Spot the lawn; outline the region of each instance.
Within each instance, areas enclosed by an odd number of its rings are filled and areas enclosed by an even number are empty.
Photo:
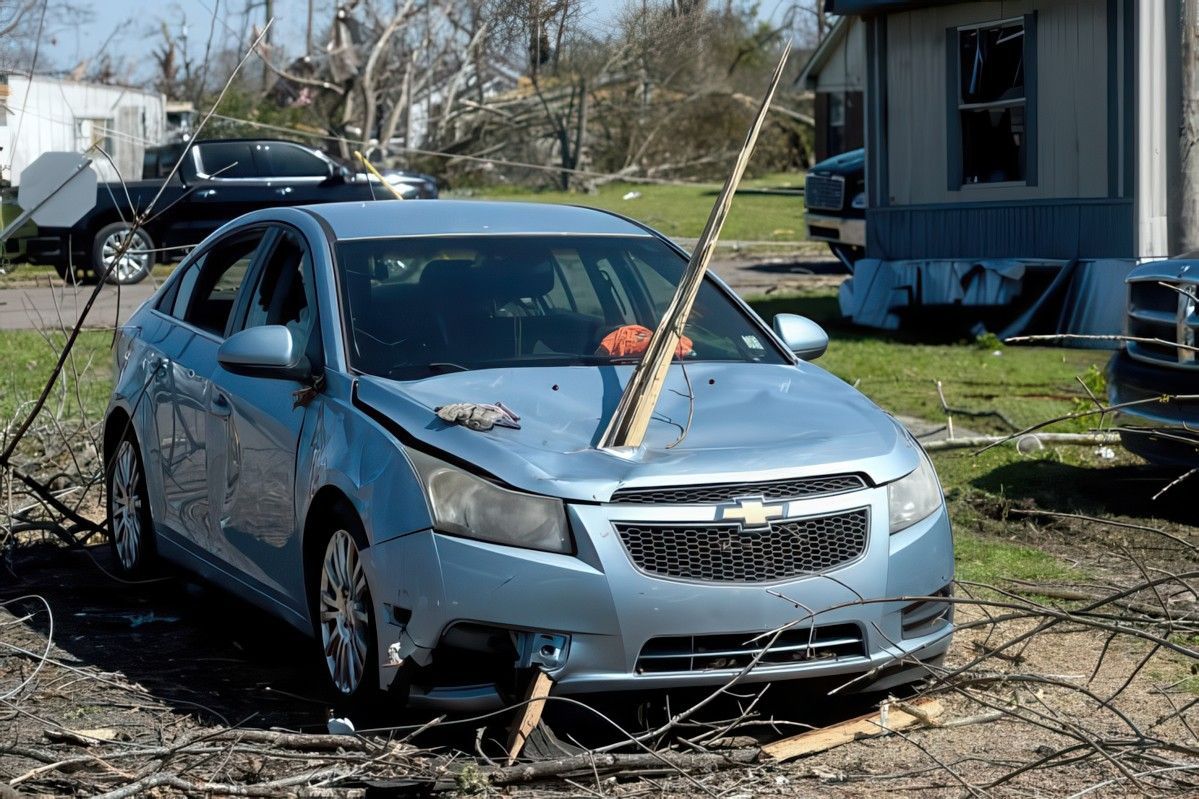
[[[7,420],[27,410],[40,393],[56,362],[64,337],[61,333],[42,333],[31,331],[4,331],[0,336],[0,418]],[[79,419],[81,401],[88,418],[93,421],[98,420],[106,407],[111,389],[111,331],[84,331],[79,338],[62,380],[58,380],[47,406],[47,412],[66,419]]]
[[[524,187],[494,187],[456,195],[451,192],[443,196],[468,196],[484,199],[575,204],[610,210],[636,219],[671,237],[693,239],[700,235],[720,188],[718,184],[673,185],[620,183],[602,185],[593,193],[532,190]],[[803,221],[804,206],[801,194],[772,194],[763,190],[799,190],[803,184],[803,175],[798,173],[782,173],[744,181],[722,233],[723,241],[800,242],[806,239]],[[629,192],[641,195],[633,199],[623,199]]]

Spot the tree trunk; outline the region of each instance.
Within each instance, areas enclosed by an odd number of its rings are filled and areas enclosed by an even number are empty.
[[[1199,0],[1184,0],[1181,30],[1181,58],[1182,62],[1180,136],[1181,199],[1179,213],[1179,234],[1177,238],[1181,252],[1190,252],[1199,249]]]

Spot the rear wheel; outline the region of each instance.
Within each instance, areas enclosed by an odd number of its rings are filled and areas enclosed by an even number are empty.
[[[356,518],[339,513],[330,520],[328,527],[331,531],[321,552],[314,583],[313,619],[328,685],[338,699],[356,704],[377,692],[379,683],[377,646],[372,600],[360,554],[365,547],[365,536]]]
[[[105,282],[123,285],[138,283],[149,275],[154,263],[154,243],[148,232],[121,220],[108,225],[98,231],[93,241],[92,266],[97,279],[103,276]]]
[[[126,436],[119,442],[107,466],[107,498],[110,545],[120,573],[128,578],[142,576],[152,569],[156,556],[154,535],[144,471],[136,442],[132,436]]]

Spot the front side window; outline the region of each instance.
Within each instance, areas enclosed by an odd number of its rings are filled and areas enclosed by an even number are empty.
[[[957,68],[958,78],[957,119],[960,136],[960,164],[950,164],[960,177],[960,185],[996,183],[1026,182],[1030,148],[1028,115],[1036,109],[1029,109],[1026,89],[1027,65],[1026,51],[1028,38],[1025,19],[1021,18],[983,26],[957,29]]]
[[[319,337],[315,335],[317,306],[311,257],[299,234],[288,229],[281,234],[265,264],[246,310],[245,328],[267,325],[282,325],[289,329],[297,346],[305,351],[314,363],[319,356]]]
[[[300,146],[283,143],[273,142],[259,145],[257,156],[264,161],[268,175],[274,177],[297,177],[326,178],[330,173],[330,164],[314,153]]]
[[[443,372],[506,366],[626,364],[638,360],[648,336],[672,298],[687,263],[664,243],[647,237],[559,236],[475,236],[355,240],[338,243],[338,270],[353,367],[367,373],[397,379],[413,379]],[[703,283],[684,332],[689,342],[680,348],[682,361],[789,362],[742,311],[711,282]]]

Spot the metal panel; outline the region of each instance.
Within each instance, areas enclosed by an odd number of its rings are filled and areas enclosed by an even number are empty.
[[[1134,257],[1132,201],[1119,199],[1042,201],[1042,202],[943,204],[868,210],[867,214],[868,256],[887,260],[933,258],[1039,258],[1053,259]]]
[[[1109,54],[1107,0],[1010,0],[1003,2],[973,2],[886,15],[886,88],[889,106],[884,139],[889,143],[889,200],[891,204],[961,203],[1108,196],[1108,63],[1119,55]],[[1028,44],[1036,52],[1027,56],[1026,94],[1030,111],[1029,133],[1036,150],[1029,155],[1029,185],[974,185],[963,188],[950,172],[951,159],[960,160],[956,116],[946,105],[953,103],[956,77],[950,74],[953,31],[959,27],[1036,14]]]

